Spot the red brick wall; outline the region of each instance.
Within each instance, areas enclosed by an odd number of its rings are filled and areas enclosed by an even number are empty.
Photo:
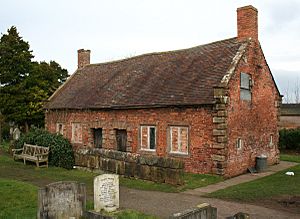
[[[87,50],[82,49],[78,50],[78,68],[81,68],[85,66],[90,64],[90,50]]]
[[[257,9],[252,6],[246,6],[237,9],[237,25],[238,39],[240,40],[244,40],[249,38],[250,37],[255,40],[258,40],[258,13]]]
[[[64,124],[64,135],[71,140],[72,132],[72,122],[81,122],[83,132],[82,137],[83,141],[82,144],[73,144],[74,147],[94,147],[93,142],[93,138],[91,128],[102,128],[103,132],[103,148],[112,149],[116,149],[116,142],[114,134],[116,128],[127,129],[127,150],[136,153],[147,153],[139,150],[140,144],[140,125],[156,125],[156,155],[161,156],[178,157],[185,160],[185,170],[189,172],[200,173],[210,173],[212,168],[211,154],[216,150],[212,148],[213,142],[212,129],[213,131],[212,108],[206,108],[190,108],[186,109],[170,108],[145,109],[135,110],[120,110],[98,111],[48,111],[46,114],[46,128],[53,133],[56,131],[56,123],[60,122]],[[167,130],[174,125],[189,127],[189,155],[173,155],[169,153],[169,134]]]
[[[256,43],[253,41],[250,47],[240,62],[235,73],[229,83],[229,94],[230,100],[227,107],[228,113],[228,156],[227,167],[225,175],[229,176],[237,175],[247,171],[247,168],[255,165],[255,157],[262,154],[267,155],[269,164],[272,164],[278,161],[278,116],[279,111],[277,106],[280,99],[279,95],[270,74],[269,70],[262,53],[260,47],[256,47]],[[252,100],[250,101],[240,100],[240,73],[242,72],[250,74],[253,80],[252,95]],[[236,142],[238,138],[241,138],[243,142],[243,146],[239,151],[236,147]],[[273,146],[270,146],[270,135],[273,135]]]

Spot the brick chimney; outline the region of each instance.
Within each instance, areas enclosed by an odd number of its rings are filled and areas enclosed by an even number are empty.
[[[242,41],[243,40],[250,38],[256,41],[258,41],[258,12],[256,8],[250,5],[248,6],[242,7],[237,9],[237,23],[238,39]]]
[[[90,64],[90,55],[91,51],[89,50],[79,49],[78,52],[78,68],[82,68],[85,67],[85,66]]]

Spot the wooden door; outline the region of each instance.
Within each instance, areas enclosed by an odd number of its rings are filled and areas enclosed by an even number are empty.
[[[102,128],[96,128],[98,129],[94,129],[94,140],[95,148],[102,148]]]
[[[116,132],[117,149],[119,151],[126,152],[127,136],[127,131],[125,130],[117,129]]]

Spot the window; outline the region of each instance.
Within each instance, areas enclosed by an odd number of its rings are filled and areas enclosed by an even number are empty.
[[[270,137],[270,142],[269,143],[270,147],[272,147],[274,143],[273,140],[273,134],[271,134]]]
[[[72,138],[71,138],[73,143],[82,143],[82,128],[80,123],[72,123]]]
[[[171,127],[170,130],[170,144],[171,146],[170,151],[171,153],[188,154],[188,127]]]
[[[63,133],[64,125],[61,123],[57,123],[56,126],[56,133],[63,135]]]
[[[238,138],[236,143],[236,147],[237,149],[241,149],[243,145],[243,142],[241,138]]]
[[[241,73],[240,76],[240,99],[243,100],[251,101],[251,88],[252,84],[250,75],[246,73]]]
[[[103,137],[102,132],[102,128],[96,128],[91,130],[93,130],[93,132],[94,144],[95,148],[102,148],[102,139],[103,139],[102,135]]]
[[[120,129],[116,129],[116,134],[117,150],[119,151],[126,152],[127,136],[127,131],[125,130]]]
[[[153,150],[153,152],[156,148],[156,130],[155,126],[141,126],[141,149],[144,150]]]

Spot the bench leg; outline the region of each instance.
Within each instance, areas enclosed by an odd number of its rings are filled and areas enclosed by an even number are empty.
[[[24,165],[26,165],[26,159],[24,158],[23,157]]]
[[[39,166],[39,161],[36,161],[36,164],[38,168]]]

